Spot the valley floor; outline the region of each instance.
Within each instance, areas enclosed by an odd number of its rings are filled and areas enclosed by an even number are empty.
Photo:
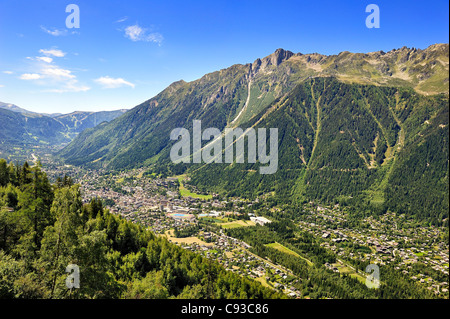
[[[266,248],[295,258],[308,269],[320,269],[357,279],[362,285],[367,283],[369,273],[364,272],[366,264],[376,264],[380,270],[380,281],[383,282],[383,269],[388,266],[401,276],[441,298],[448,298],[449,251],[448,240],[448,229],[429,226],[419,226],[404,216],[390,213],[378,217],[368,216],[356,219],[343,207],[318,205],[313,203],[306,204],[301,212],[289,221],[290,237],[283,240],[284,231],[275,232],[271,225],[284,223],[283,207],[266,207],[264,200],[251,201],[240,198],[221,198],[214,194],[197,194],[195,188],[188,185],[184,177],[181,184],[178,177],[160,178],[141,169],[118,173],[99,171],[88,171],[75,167],[55,165],[46,169],[49,176],[71,175],[81,184],[85,203],[96,197],[101,198],[112,213],[119,214],[129,220],[143,225],[156,234],[167,237],[171,241],[185,248],[218,261],[228,270],[261,282],[265,286],[281,291],[294,298],[309,298],[308,290],[304,288],[306,279],[285,265],[259,254],[254,242],[243,240],[259,233],[274,234],[260,239]],[[324,259],[310,251],[301,248],[301,241],[308,238],[313,246],[321,249],[321,254],[328,256]]]

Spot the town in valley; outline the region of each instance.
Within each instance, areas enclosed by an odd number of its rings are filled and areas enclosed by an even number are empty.
[[[128,220],[141,225],[155,234],[162,236],[182,247],[219,262],[228,270],[260,282],[265,286],[280,291],[293,298],[306,298],[299,289],[302,279],[290,269],[252,251],[252,245],[229,235],[229,230],[250,227],[265,227],[283,218],[282,207],[268,207],[264,196],[251,200],[214,194],[203,194],[189,184],[189,179],[186,175],[172,176],[158,176],[144,168],[116,172],[101,170],[91,170],[68,165],[46,164],[44,169],[51,179],[66,175],[81,185],[83,200],[86,204],[93,198],[101,199],[106,209]],[[448,298],[449,251],[448,234],[445,227],[418,226],[404,216],[390,212],[380,216],[367,216],[360,220],[357,228],[348,222],[349,213],[346,208],[338,205],[330,206],[310,202],[303,205],[303,211],[292,221],[295,225],[294,235],[307,234],[328,253],[335,257],[334,262],[326,262],[321,265],[314,264],[307,255],[302,255],[278,241],[265,245],[302,259],[311,267],[323,267],[330,271],[355,278],[365,284],[369,274],[354,266],[362,261],[377,265],[380,270],[380,280],[383,281],[383,267],[387,265],[393,266],[395,270],[428,289],[439,297]]]

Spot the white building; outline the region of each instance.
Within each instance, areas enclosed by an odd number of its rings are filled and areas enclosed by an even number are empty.
[[[269,223],[270,223],[272,222],[268,219],[267,218],[258,216],[259,217],[250,217],[250,220],[256,223],[256,224],[263,225]]]

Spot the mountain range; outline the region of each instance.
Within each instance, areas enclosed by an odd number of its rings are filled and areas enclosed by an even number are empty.
[[[0,151],[6,152],[7,148],[35,145],[61,145],[69,142],[79,133],[85,129],[93,127],[105,121],[110,121],[126,112],[126,110],[107,111],[97,112],[75,112],[68,114],[48,114],[32,112],[12,104],[0,102]]]
[[[208,74],[192,82],[179,81],[172,84],[160,93],[112,121],[84,131],[57,155],[69,164],[118,169],[147,166],[164,170],[187,171],[191,176],[191,182],[201,189],[251,197],[268,194],[283,200],[296,201],[316,200],[330,202],[357,201],[373,207],[405,213],[439,222],[448,218],[448,123],[449,65],[448,44],[434,44],[425,49],[408,48],[404,47],[386,52],[357,53],[343,52],[337,55],[301,54],[279,49],[268,56],[247,64],[237,64],[225,69]],[[169,158],[170,149],[174,142],[168,139],[173,128],[182,127],[192,130],[192,120],[202,120],[202,127],[215,127],[222,131],[225,127],[277,127],[279,131],[279,167],[276,174],[265,176],[254,173],[260,164],[173,165]]]

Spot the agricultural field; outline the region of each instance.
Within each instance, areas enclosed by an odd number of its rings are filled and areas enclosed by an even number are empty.
[[[270,247],[278,250],[282,252],[290,254],[300,258],[306,261],[309,266],[313,266],[313,263],[309,260],[301,256],[297,253],[288,248],[277,242],[274,243],[266,244],[267,247]]]
[[[366,279],[365,277],[357,273],[356,273],[354,269],[346,265],[339,261],[336,263],[332,264],[332,267],[336,267],[338,270],[340,274],[346,274],[351,277],[353,277],[359,280],[360,282],[365,283]]]
[[[261,283],[264,287],[268,287],[269,288],[274,289],[273,286],[269,285],[267,281],[264,276],[260,277],[259,277],[255,279],[257,281]]]
[[[201,216],[203,217],[199,217],[199,219],[203,219],[201,220],[206,221],[220,224],[227,223],[230,221],[226,218],[216,217],[205,216]]]
[[[186,176],[184,175],[179,175],[177,177],[180,184],[179,190],[181,196],[186,197],[198,198],[203,200],[207,200],[212,199],[212,195],[208,195],[198,194],[192,192],[186,188],[184,187],[183,182]]]
[[[223,222],[220,226],[225,229],[229,229],[242,227],[255,226],[255,224],[253,221],[235,220],[237,221],[233,221],[224,223]]]
[[[177,238],[173,236],[173,230],[169,230],[164,233],[165,237],[171,242],[179,244],[193,244],[204,245],[209,247],[215,245],[212,243],[207,243],[203,241],[197,237],[193,237]]]

